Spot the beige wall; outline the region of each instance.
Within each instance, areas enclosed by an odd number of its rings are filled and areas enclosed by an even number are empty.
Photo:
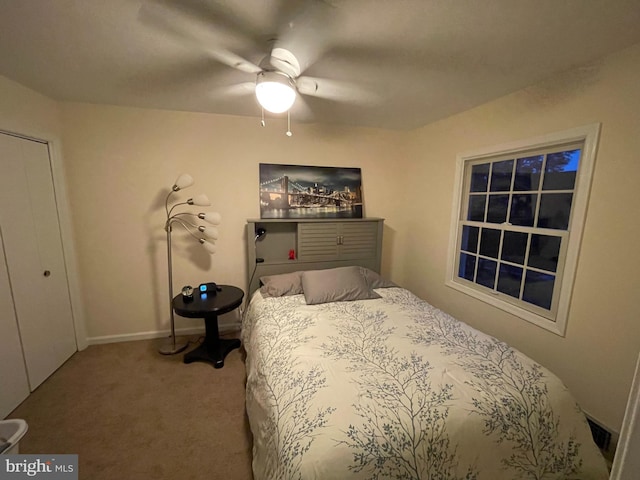
[[[181,238],[179,226],[173,235],[174,291],[186,284],[195,285],[207,281],[246,287],[246,260],[245,226],[247,218],[259,218],[258,187],[259,163],[278,163],[357,167],[362,168],[366,215],[387,218],[384,269],[390,274],[394,267],[393,235],[398,226],[394,218],[398,196],[388,174],[391,163],[399,160],[396,146],[406,134],[372,129],[336,129],[306,125],[293,125],[294,137],[285,136],[285,125],[281,119],[269,121],[266,128],[260,127],[258,118],[251,118],[74,104],[65,104],[63,108],[65,154],[75,226],[78,232],[77,245],[89,337],[96,338],[160,331],[168,328],[167,260],[163,202],[168,189],[180,173],[189,172],[196,181],[195,185],[179,193],[178,198],[186,198],[201,193],[208,194],[214,209],[222,214],[223,222],[219,227],[218,254],[211,256],[191,238]],[[201,321],[176,318],[176,327],[203,325]],[[222,325],[238,319],[235,312],[220,320]]]
[[[402,231],[409,232],[404,260],[405,285],[438,307],[482,330],[510,343],[552,370],[562,378],[586,410],[608,426],[616,429],[620,427],[636,360],[640,347],[640,303],[636,299],[640,266],[640,252],[637,247],[640,227],[640,44],[591,66],[571,71],[555,79],[414,131],[411,144],[405,185],[413,194],[410,200],[415,209]],[[444,285],[456,157],[458,153],[547,134],[601,121],[602,129],[566,335],[562,338]]]
[[[54,139],[60,137],[60,130],[59,107],[58,103],[0,75],[0,130],[27,135],[38,138]]]

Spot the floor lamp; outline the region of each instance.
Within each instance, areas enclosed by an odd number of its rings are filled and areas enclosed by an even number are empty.
[[[171,238],[172,230],[174,225],[180,225],[206,249],[210,254],[214,254],[216,250],[214,242],[218,237],[218,231],[216,227],[199,225],[191,221],[195,219],[202,220],[212,225],[218,225],[221,220],[220,214],[215,212],[199,213],[186,212],[186,211],[174,213],[175,207],[186,206],[211,206],[210,202],[206,195],[202,194],[182,202],[177,202],[170,207],[169,204],[171,196],[182,189],[190,186],[195,182],[189,174],[182,174],[178,178],[167,196],[165,202],[166,219],[165,228],[167,239],[167,251],[170,321],[171,333],[170,342],[160,347],[159,352],[165,355],[171,355],[181,352],[188,346],[188,342],[176,342],[175,327],[173,305],[172,251]]]

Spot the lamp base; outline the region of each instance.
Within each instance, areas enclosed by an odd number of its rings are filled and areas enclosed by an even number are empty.
[[[184,342],[178,342],[176,339],[175,343],[171,338],[167,344],[161,346],[158,350],[160,354],[167,355],[171,355],[179,353],[186,349],[190,343],[188,341]]]

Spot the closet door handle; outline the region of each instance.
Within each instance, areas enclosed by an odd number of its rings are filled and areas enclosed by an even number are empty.
[[[48,270],[45,270],[43,274],[45,277],[49,277],[51,274],[52,273]]]

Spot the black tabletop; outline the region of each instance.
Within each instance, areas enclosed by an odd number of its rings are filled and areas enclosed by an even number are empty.
[[[193,300],[190,302],[185,302],[181,293],[174,297],[172,303],[175,313],[181,316],[191,318],[203,318],[209,315],[218,315],[230,312],[242,304],[244,293],[241,289],[234,286],[226,285],[217,285],[221,289],[214,294],[210,293],[202,294],[194,288]]]

